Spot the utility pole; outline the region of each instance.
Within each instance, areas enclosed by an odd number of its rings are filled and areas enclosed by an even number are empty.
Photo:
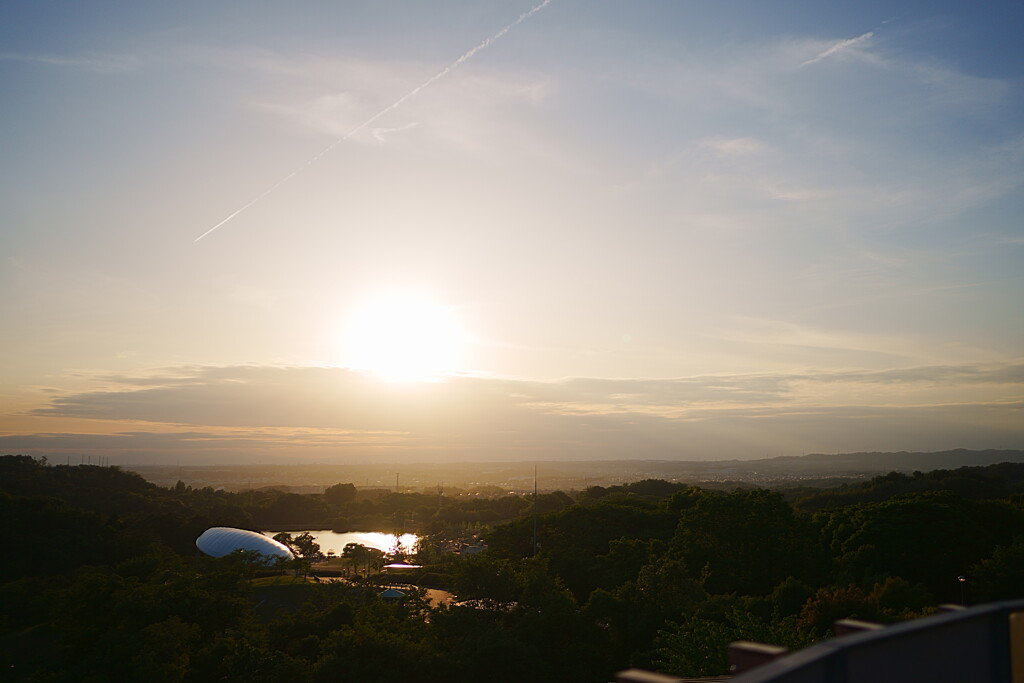
[[[537,534],[538,527],[537,508],[538,489],[537,474],[537,466],[535,463],[533,502],[533,529],[532,556],[536,556],[538,543]]]

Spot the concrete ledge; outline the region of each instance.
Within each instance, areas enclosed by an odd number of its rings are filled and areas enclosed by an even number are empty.
[[[880,630],[885,626],[877,623],[851,619],[841,619],[833,623],[833,632],[835,637],[839,637],[859,632]]]
[[[788,650],[784,647],[749,641],[735,641],[728,646],[728,654],[730,669],[733,673],[740,673],[768,663],[788,653]]]
[[[1024,683],[1024,673],[1013,670],[1013,664],[1024,664],[1024,652],[1016,662],[1011,661],[1011,614],[1024,611],[1024,600],[1013,600],[942,612],[928,617],[891,624],[882,629],[862,631],[825,641],[759,666],[734,678],[734,683],[873,683],[905,683],[909,681],[926,681],[933,683]]]
[[[682,679],[672,676],[655,672],[639,669],[627,669],[616,674],[616,683],[681,683]]]
[[[962,611],[967,609],[967,607],[963,605],[955,603],[945,603],[937,606],[937,610],[941,613]]]

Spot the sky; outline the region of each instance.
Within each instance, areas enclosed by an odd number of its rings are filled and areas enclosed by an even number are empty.
[[[491,0],[335,2],[41,2],[0,3],[0,317],[0,452],[45,455],[52,461],[160,464],[653,459],[711,460],[836,452],[1024,448],[1024,5],[1018,2],[879,1]]]

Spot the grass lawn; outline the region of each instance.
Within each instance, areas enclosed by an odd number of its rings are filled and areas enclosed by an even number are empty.
[[[279,575],[253,579],[249,584],[255,588],[262,588],[270,586],[290,586],[290,585],[314,583],[312,579],[299,576]]]

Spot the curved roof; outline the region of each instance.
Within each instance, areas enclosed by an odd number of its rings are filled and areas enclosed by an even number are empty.
[[[294,555],[287,546],[259,533],[241,529],[225,527],[212,527],[201,534],[196,540],[197,547],[206,554],[215,557],[221,557],[238,550],[254,551],[268,557],[281,557],[285,559],[293,559]]]

